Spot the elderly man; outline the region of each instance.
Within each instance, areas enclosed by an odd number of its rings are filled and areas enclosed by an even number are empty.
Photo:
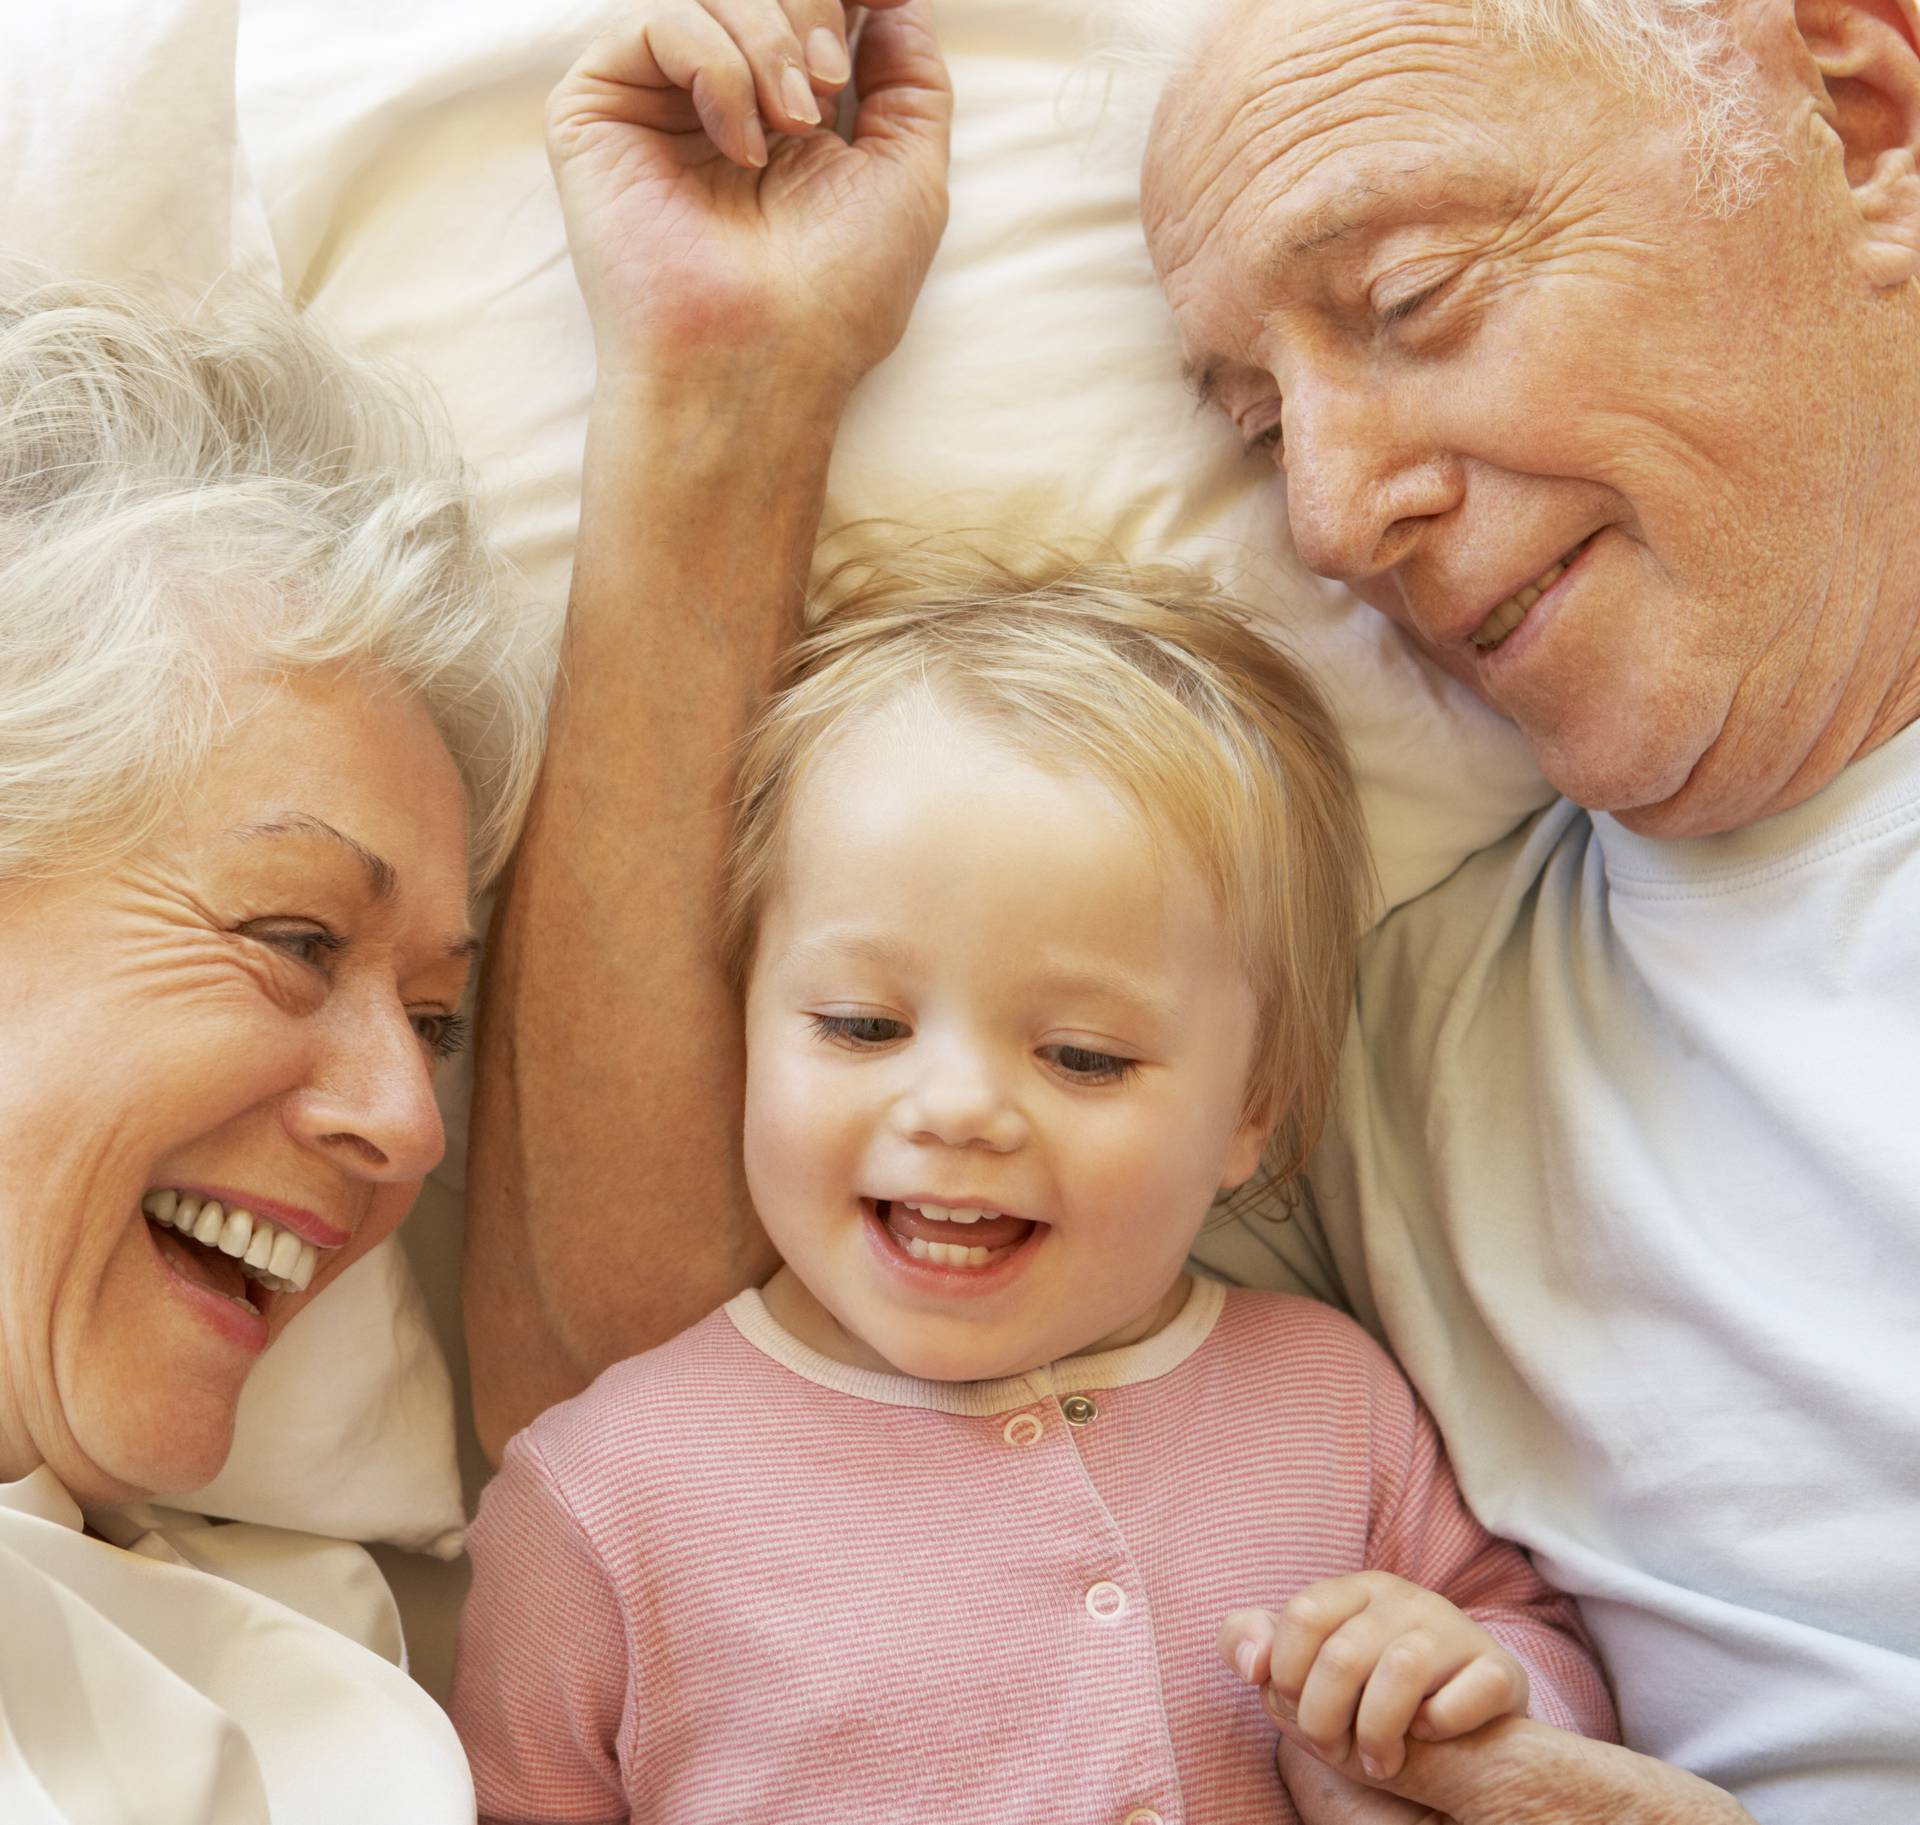
[[[1294,545],[1313,569],[1348,583],[1521,728],[1564,802],[1390,921],[1370,947],[1343,1084],[1343,1148],[1315,1174],[1323,1226],[1266,1227],[1280,1271],[1352,1306],[1387,1335],[1436,1411],[1475,1509],[1579,1596],[1616,1679],[1628,1741],[1727,1785],[1765,1822],[1920,1818],[1920,1325],[1920,1160],[1911,1089],[1920,1036],[1920,542],[1912,479],[1920,429],[1920,61],[1912,0],[1585,0],[1249,0],[1222,8],[1162,104],[1146,169],[1145,223],[1199,388],[1282,467]]]
[[[1904,1065],[1920,1052],[1920,642],[1907,479],[1920,413],[1920,195],[1910,147],[1920,125],[1913,0],[1317,0],[1243,0],[1208,10],[1163,108],[1147,169],[1147,225],[1200,387],[1287,466],[1286,509],[1306,561],[1351,583],[1522,726],[1567,801],[1392,920],[1372,944],[1347,1071],[1344,1141],[1323,1164],[1322,1221],[1230,1235],[1228,1269],[1344,1298],[1389,1336],[1436,1407],[1479,1509],[1581,1596],[1611,1658],[1635,1754],[1510,1721],[1466,1743],[1418,1747],[1388,1798],[1288,1746],[1287,1777],[1309,1820],[1676,1824],[1745,1818],[1728,1787],[1766,1824],[1909,1817],[1920,1792],[1920,1599],[1905,1551],[1920,1513],[1920,1358],[1902,1313],[1920,1249]],[[773,160],[695,83],[703,121],[739,165],[690,156],[674,72],[615,42],[556,97],[553,145],[603,357],[573,610],[573,658],[537,816],[499,923],[482,1049],[468,1306],[488,1445],[611,1359],[677,1329],[765,1264],[736,1164],[738,1029],[708,938],[725,757],[788,624],[808,554],[833,427],[854,380],[892,344],[938,231],[946,91],[921,0],[871,20],[854,146]],[[799,24],[838,24],[838,6],[790,0]]]

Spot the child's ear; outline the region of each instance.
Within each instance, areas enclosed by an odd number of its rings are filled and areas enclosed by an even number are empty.
[[[1221,1189],[1230,1191],[1239,1188],[1258,1170],[1279,1118],[1277,1099],[1269,1098],[1249,1112],[1233,1136],[1221,1180]]]

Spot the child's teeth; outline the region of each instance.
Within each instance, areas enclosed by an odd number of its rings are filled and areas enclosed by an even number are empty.
[[[903,1208],[913,1211],[931,1220],[965,1224],[972,1224],[999,1214],[982,1208],[951,1208],[936,1206],[925,1206],[903,1201]]]
[[[979,1267],[988,1264],[993,1258],[994,1251],[985,1248],[924,1241],[917,1237],[907,1237],[904,1241],[908,1251],[914,1258],[950,1267]]]

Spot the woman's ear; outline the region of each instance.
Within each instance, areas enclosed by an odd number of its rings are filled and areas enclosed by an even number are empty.
[[[1825,86],[1830,106],[1822,111],[1840,145],[1847,182],[1863,233],[1855,256],[1874,285],[1892,288],[1920,276],[1920,174],[1916,174],[1916,154],[1920,154],[1920,0],[1795,0],[1795,17],[1801,39]]]

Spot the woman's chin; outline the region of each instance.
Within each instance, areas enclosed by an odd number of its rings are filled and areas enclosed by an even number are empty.
[[[76,1462],[66,1466],[54,1459],[52,1467],[75,1500],[85,1507],[167,1497],[201,1489],[223,1469],[233,1446],[241,1377],[231,1387],[199,1385],[104,1389],[96,1399],[77,1404],[73,1427]]]

